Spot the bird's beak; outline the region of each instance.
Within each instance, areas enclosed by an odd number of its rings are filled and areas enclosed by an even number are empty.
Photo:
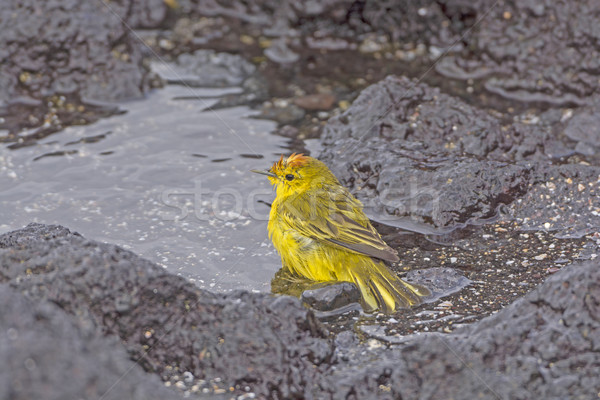
[[[257,173],[259,174],[266,175],[273,178],[277,178],[277,175],[273,173],[268,170],[251,170],[251,172]]]

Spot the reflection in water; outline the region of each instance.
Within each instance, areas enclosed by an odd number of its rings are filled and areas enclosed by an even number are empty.
[[[293,274],[286,268],[280,268],[273,277],[271,281],[271,291],[275,294],[281,294],[294,296],[299,298],[305,290],[309,290],[319,288],[329,284],[336,283],[338,282],[315,282],[304,277]]]
[[[273,294],[277,294],[290,295],[296,297],[300,297],[303,291],[307,289],[310,284],[314,284],[314,282],[302,277],[291,274],[288,269],[282,268],[276,272],[271,281],[271,290]]]
[[[218,113],[202,110],[232,90],[194,89],[194,94],[211,100],[173,100],[173,98],[190,94],[190,90],[179,86],[169,86],[153,93],[144,100],[119,104],[127,112],[84,126],[73,126],[40,140],[37,144],[12,150],[2,147],[0,153],[0,232],[7,232],[33,222],[62,224],[90,238],[118,244],[191,279],[202,287],[221,291],[235,288],[268,291],[271,276],[281,264],[267,237],[268,208],[259,200],[270,200],[272,190],[269,184],[248,170],[262,166],[261,157],[270,159],[287,152],[286,139],[270,134],[276,125],[269,121],[247,118],[252,111],[244,107],[221,109]]]

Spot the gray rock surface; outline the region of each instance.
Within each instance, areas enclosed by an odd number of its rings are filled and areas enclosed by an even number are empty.
[[[166,388],[157,376],[147,373],[131,359],[116,337],[103,337],[88,324],[76,322],[73,318],[58,306],[49,302],[41,302],[29,299],[7,284],[0,284],[0,358],[0,398],[15,400],[44,399],[50,400],[87,398],[118,399],[176,399],[181,397]]]
[[[239,1],[210,0],[204,1],[180,0],[182,8],[206,16],[218,16],[230,18],[259,28],[266,36],[296,36],[298,32],[311,37],[316,30],[320,36],[337,36],[346,37],[376,30],[384,32],[397,40],[423,40],[427,37],[432,37],[431,32],[450,31],[441,24],[446,18],[439,3],[429,0],[410,1],[404,0],[392,0],[373,2],[346,0],[329,0],[298,3],[290,0],[261,0],[250,3]]]
[[[548,224],[557,231],[587,233],[600,227],[599,210],[595,197],[600,191],[600,167],[585,164],[555,165],[556,154],[574,153],[576,144],[570,138],[546,124],[528,125],[518,122],[506,122],[427,85],[404,78],[390,77],[364,90],[348,110],[339,116],[331,119],[325,127],[322,139],[323,149],[319,156],[379,221],[393,225],[404,218],[432,225],[437,228],[461,226],[466,223],[479,223],[497,215],[500,206],[515,204],[510,214],[519,218],[524,228],[544,227]],[[551,189],[552,196],[532,196],[540,192],[540,187]],[[571,206],[569,215],[561,216],[561,209],[566,205]],[[578,112],[590,114],[586,109]]]
[[[84,2],[73,0],[52,0],[40,2],[33,0],[9,0],[0,10],[0,62],[0,104],[21,96],[39,99],[57,93],[70,94],[77,93],[81,98],[108,101],[141,97],[146,87],[146,71],[143,67],[139,45],[130,33],[126,22],[129,2],[120,3]]]
[[[416,155],[413,160],[422,162],[443,160],[445,155],[457,155],[507,161],[534,160],[547,160],[555,155],[547,152],[546,148],[566,147],[569,143],[565,143],[562,137],[551,134],[549,127],[529,125],[517,122],[507,122],[485,111],[469,105],[457,98],[443,93],[438,89],[408,78],[391,76],[363,90],[347,111],[341,115],[330,120],[323,134],[322,140],[326,147],[343,138],[345,148],[382,143],[406,147],[395,151]],[[341,155],[341,149],[337,149],[336,154]],[[329,151],[325,155],[330,156]]]
[[[156,265],[116,246],[87,240],[63,227],[31,224],[26,228],[0,236],[0,282],[6,283],[36,302],[53,302],[80,324],[93,327],[104,334],[117,335],[129,353],[144,369],[158,373],[166,380],[185,371],[194,379],[215,380],[228,391],[231,386],[239,391],[248,385],[257,395],[281,398],[302,397],[312,387],[331,361],[333,349],[326,332],[310,311],[302,307],[297,299],[239,292],[226,295],[216,295],[197,288],[183,279],[167,273]]]
[[[596,395],[600,382],[600,267],[597,261],[567,266],[523,298],[490,317],[446,335],[422,334],[404,338],[400,345],[389,347],[369,341],[361,344],[350,331],[340,333],[334,342],[327,339],[321,324],[293,298],[239,292],[221,296],[205,292],[153,264],[115,246],[87,240],[63,227],[31,224],[26,228],[0,236],[0,297],[2,301],[0,351],[6,362],[0,376],[0,391],[19,398],[70,398],[88,390],[89,379],[96,377],[94,389],[98,393],[132,363],[125,359],[125,350],[145,369],[159,374],[166,380],[175,374],[210,382],[238,394],[248,391],[261,398],[322,398],[485,399],[589,399]],[[135,367],[112,392],[116,398],[171,398],[158,384]],[[30,374],[69,384],[53,387],[56,397],[34,396],[47,388],[41,379],[29,379]],[[79,368],[87,374],[73,382],[72,368]],[[133,378],[148,380],[130,393]],[[113,336],[101,337],[99,333],[119,335],[121,345]]]
[[[590,399],[596,397],[600,381],[600,264],[594,262],[569,267],[549,278],[546,282],[529,294],[495,315],[448,335],[432,334],[416,336],[401,348],[378,350],[378,356],[355,364],[354,368],[347,367],[335,370],[330,378],[335,383],[335,390],[330,390],[331,398],[344,399],[352,395],[356,398],[458,399]],[[357,343],[351,343],[345,350],[338,340],[338,351],[347,353],[345,358],[354,358]]]
[[[447,1],[446,13],[451,21],[467,18],[479,21],[462,39],[465,43],[462,51],[445,59],[435,67],[438,72],[448,77],[462,79],[483,79],[486,90],[509,99],[524,102],[542,102],[562,106],[587,104],[586,98],[598,92],[598,77],[600,73],[600,33],[597,28],[597,16],[600,11],[600,4],[594,0],[558,3],[551,0],[535,0],[498,2],[493,0],[482,0],[477,2]],[[451,7],[459,3],[462,7]]]
[[[198,50],[191,54],[181,54],[174,65],[165,64],[164,62],[157,62],[153,64],[153,69],[164,79],[171,83],[178,83],[193,87],[219,87],[238,86],[242,84],[246,78],[250,77],[255,72],[256,67],[238,55],[223,53],[218,53],[212,50]]]
[[[335,284],[330,284],[320,288],[305,290],[302,294],[301,300],[308,306],[319,311],[330,311],[347,305],[351,303],[359,303],[361,298],[359,290],[353,283],[347,282],[343,282]]]
[[[435,66],[435,70],[443,76],[451,79],[480,81],[487,92],[511,101],[526,103],[544,103],[556,106],[586,105],[588,97],[598,93],[597,82],[600,71],[600,34],[595,28],[600,8],[596,0],[557,3],[551,0],[504,1],[500,3],[494,0],[465,1],[461,0],[422,0],[418,1],[392,0],[372,2],[345,0],[327,0],[304,3],[300,6],[292,1],[261,0],[253,2],[213,0],[199,2],[188,0],[181,0],[182,10],[208,17],[221,17],[251,26],[266,36],[295,38],[304,36],[310,42],[333,38],[341,40],[377,33],[403,43],[427,45],[429,51],[425,52],[427,65],[438,56],[445,55]],[[377,41],[372,41],[372,46],[381,47]]]

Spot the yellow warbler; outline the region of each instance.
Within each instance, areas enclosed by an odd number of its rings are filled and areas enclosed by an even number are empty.
[[[356,283],[361,293],[363,306],[366,311],[380,310],[387,313],[393,312],[398,307],[407,307],[421,303],[420,296],[428,295],[429,291],[423,287],[409,284],[400,279],[387,268],[383,261],[398,262],[397,253],[383,241],[362,210],[362,204],[342,185],[325,164],[318,160],[301,154],[293,154],[286,159],[282,156],[268,171],[254,171],[267,175],[271,183],[276,186],[276,198],[271,207],[268,230],[274,246],[281,256],[283,267],[293,273],[315,281],[346,281]]]

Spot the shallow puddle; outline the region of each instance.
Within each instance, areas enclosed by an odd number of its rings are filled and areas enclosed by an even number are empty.
[[[201,287],[217,290],[242,289],[269,291],[271,278],[280,266],[280,260],[267,237],[268,206],[258,200],[271,202],[274,194],[267,180],[248,171],[267,168],[282,153],[288,153],[286,139],[272,134],[274,122],[249,118],[254,113],[246,107],[204,111],[222,95],[238,90],[192,89],[171,85],[148,95],[147,99],[120,104],[128,113],[101,120],[91,125],[70,127],[46,138],[36,145],[12,150],[2,147],[0,155],[0,233],[17,229],[31,222],[60,224],[93,239],[117,244],[189,278]],[[191,96],[205,98],[187,100]]]

